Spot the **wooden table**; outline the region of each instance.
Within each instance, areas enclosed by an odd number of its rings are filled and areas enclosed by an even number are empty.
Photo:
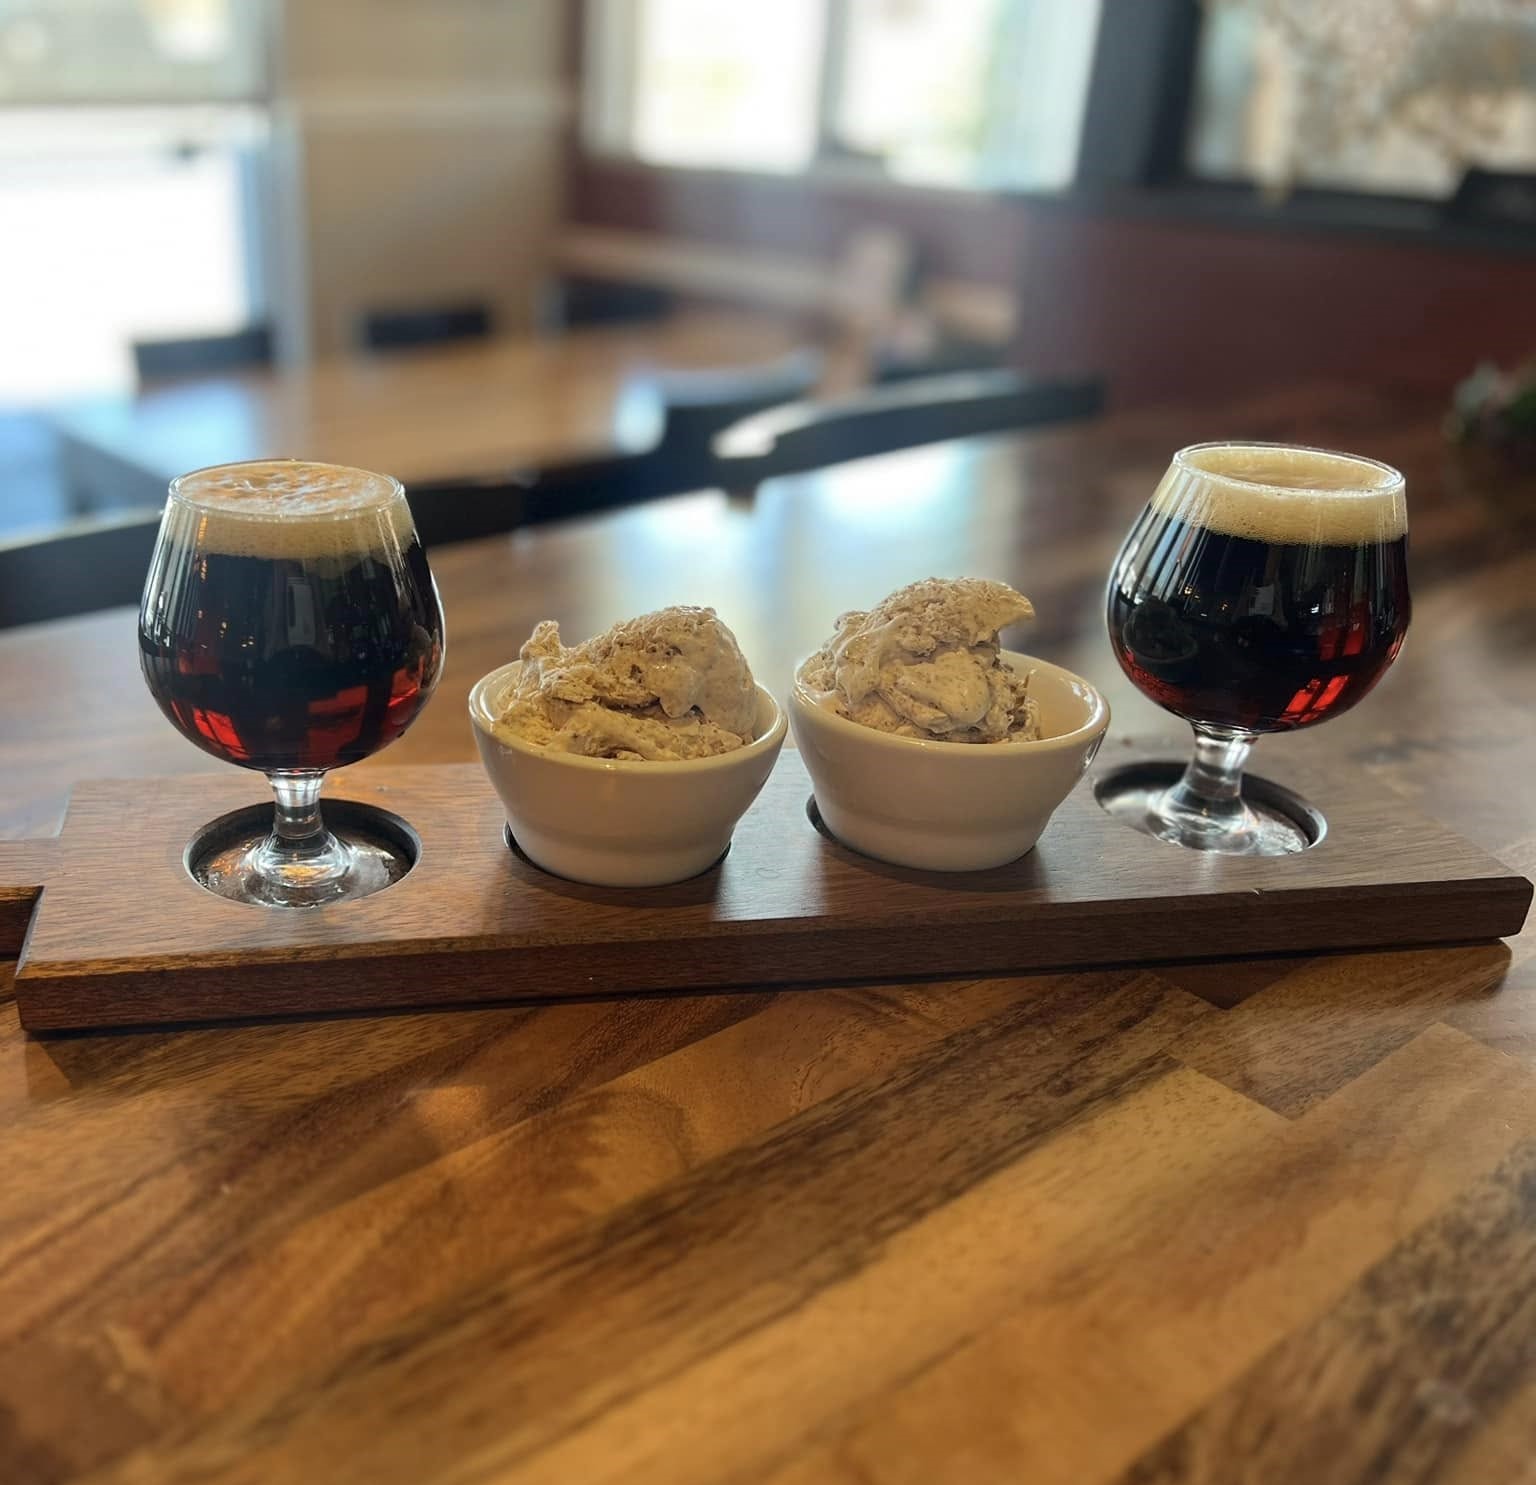
[[[56,419],[64,477],[88,507],[107,493],[115,503],[159,503],[169,479],[186,470],[241,459],[291,454],[388,470],[404,480],[438,480],[641,452],[659,437],[661,408],[648,375],[656,370],[751,366],[777,359],[799,342],[786,318],[740,313],[691,313],[655,324],[583,330],[558,337],[523,337],[421,350],[360,354],[294,370],[241,372],[162,383],[128,398],[104,399],[64,411]]]
[[[645,999],[27,1042],[0,1003],[0,1480],[156,1482],[881,1482],[1512,1482],[1536,1479],[1536,930],[1515,942],[1423,952],[825,991]],[[1105,683],[1122,733],[1179,735],[1119,679],[1101,630],[1100,593],[1111,551],[1175,445],[1206,435],[1298,436],[1394,460],[1410,476],[1417,614],[1405,657],[1366,706],[1310,735],[1263,744],[1262,767],[1276,777],[1310,749],[1334,750],[1527,872],[1536,866],[1532,719],[1536,704],[1536,508],[1449,480],[1430,403],[1360,393],[1298,394],[1227,414],[1173,414],[899,456],[765,488],[750,506],[703,494],[444,552],[437,561],[451,635],[441,695],[389,763],[471,757],[463,693],[547,614],[577,634],[667,600],[716,601],[768,682],[778,685],[838,612],[926,571],[993,573],[1019,582],[1043,615],[1032,646]],[[6,827],[46,829],[76,776],[204,766],[155,713],[134,669],[131,615],[122,612],[0,636],[8,708],[0,734]]]

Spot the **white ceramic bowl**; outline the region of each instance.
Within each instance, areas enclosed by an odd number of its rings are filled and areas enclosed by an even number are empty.
[[[833,835],[858,852],[899,865],[939,871],[979,870],[1004,864],[1032,850],[1053,813],[1087,771],[1107,730],[1110,708],[1089,682],[1051,663],[1004,650],[1004,659],[1018,669],[1034,671],[1029,694],[1039,703],[1043,737],[1037,741],[967,744],[894,736],[852,722],[819,704],[801,682],[798,666],[789,704],[791,727],[811,778],[821,819]]]
[[[676,762],[595,759],[558,752],[498,736],[491,730],[498,703],[520,670],[518,661],[483,676],[470,693],[469,710],[480,755],[520,849],[542,869],[576,881],[605,886],[635,887],[677,882],[705,871],[726,851],[735,825],[763,787],[787,734],[784,715],[769,691],[757,686],[756,740],[735,751],[714,757]]]

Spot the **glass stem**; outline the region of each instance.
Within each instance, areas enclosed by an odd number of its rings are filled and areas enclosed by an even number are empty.
[[[266,848],[269,859],[286,864],[302,865],[326,854],[334,842],[323,825],[319,805],[319,798],[323,781],[323,771],[276,771],[268,775],[275,799],[274,828]]]
[[[375,860],[363,860],[362,871],[374,873],[360,891],[354,889],[360,881],[358,851],[323,825],[319,802],[324,770],[280,770],[267,773],[276,807],[271,832],[246,851],[240,862],[239,891],[223,893],[239,900],[286,907],[310,907],[349,896],[360,896],[388,884],[390,878]]]
[[[1254,734],[1231,730],[1210,728],[1195,724],[1195,753],[1178,783],[1166,791],[1160,803],[1160,813],[1176,821],[1183,831],[1229,837],[1251,827],[1249,812],[1241,797],[1242,773],[1255,740]]]

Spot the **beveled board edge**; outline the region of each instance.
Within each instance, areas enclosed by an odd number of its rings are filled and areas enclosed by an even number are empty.
[[[14,983],[22,1024],[31,1030],[68,1030],[624,994],[934,978],[950,979],[1060,969],[1484,941],[1518,933],[1532,901],[1532,884],[1445,827],[1424,820],[1471,870],[1446,879],[1437,856],[1393,881],[1267,888],[1248,886],[1186,897],[1174,886],[1155,896],[1052,903],[997,897],[985,907],[945,916],[964,933],[935,936],[933,914],[878,922],[768,917],[742,922],[688,926],[672,936],[511,945],[485,933],[436,940],[346,941],[266,961],[225,951],[203,958],[24,957]],[[34,879],[72,881],[66,839],[0,842],[0,882],[10,878],[14,938],[40,901]],[[391,806],[418,782],[481,779],[477,769],[461,763],[373,773],[364,792]],[[1355,911],[1339,912],[1341,891],[1353,901]]]
[[[937,952],[926,927],[885,933],[873,950],[868,928],[698,936],[674,943],[668,956],[636,956],[631,945],[619,942],[584,946],[578,963],[569,945],[521,948],[514,953],[478,948],[380,957],[341,953],[330,959],[241,966],[237,1008],[224,967],[180,968],[174,974],[133,972],[17,975],[16,988],[22,1023],[28,1030],[43,1031],[527,1001],[650,992],[814,987],[837,983],[976,977],[1216,958],[1412,947],[1491,940],[1519,932],[1532,901],[1532,883],[1513,874],[1451,882],[1353,888],[1355,900],[1396,909],[1377,936],[1365,936],[1346,918],[1313,927],[1302,951],[1287,926],[1292,914],[1335,895],[1331,890],[1287,892],[1284,914],[1263,893],[1233,893],[1199,899],[1140,899],[1111,904],[1059,904],[1052,907],[1049,936],[1033,938],[1028,914],[971,927],[961,967],[951,951]]]
[[[22,952],[36,906],[48,877],[56,862],[59,844],[56,837],[0,841],[0,959],[15,958]]]

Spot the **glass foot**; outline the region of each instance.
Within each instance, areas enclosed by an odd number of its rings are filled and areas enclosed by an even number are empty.
[[[1306,851],[1323,840],[1327,827],[1324,817],[1297,794],[1262,778],[1247,774],[1243,779],[1240,813],[1215,831],[1200,821],[1166,811],[1166,797],[1184,775],[1181,765],[1170,763],[1133,764],[1103,776],[1095,786],[1095,797],[1105,812],[1132,829],[1185,848],[1230,855],[1281,856]]]
[[[283,909],[305,909],[368,896],[399,881],[412,867],[420,850],[409,828],[386,813],[339,801],[328,804],[327,814],[334,826],[322,850],[308,852],[302,862],[284,858],[271,848],[272,807],[258,805],[211,822],[188,847],[185,867],[202,888],[234,902]]]

